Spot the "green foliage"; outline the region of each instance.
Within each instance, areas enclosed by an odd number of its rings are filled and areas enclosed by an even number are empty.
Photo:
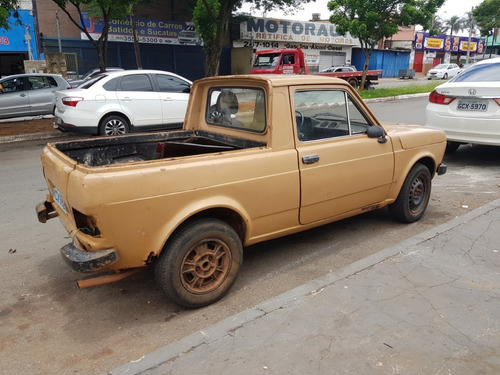
[[[472,12],[477,24],[481,31],[481,35],[488,35],[488,32],[495,28],[500,28],[500,0],[485,0],[475,8]]]
[[[0,29],[10,30],[10,27],[8,19],[10,16],[14,17],[16,24],[20,24],[20,17],[17,11],[18,7],[18,0],[0,0]]]
[[[422,25],[425,29],[429,28],[434,15],[436,11],[444,2],[444,0],[374,0],[370,1],[362,0],[336,0],[328,2],[328,8],[333,12],[330,21],[337,26],[337,33],[342,34],[349,33],[360,40],[363,48],[367,48],[374,47],[383,38],[388,38],[397,33],[399,26]]]
[[[217,31],[217,21],[221,4],[218,0],[207,0],[203,1],[198,1],[193,11],[193,21],[195,24],[197,32],[200,36],[204,43],[204,49],[210,48],[213,44],[215,40]]]
[[[445,28],[445,32],[449,30],[451,35],[453,35],[459,32],[459,31],[463,31],[467,26],[467,20],[458,16],[454,15],[456,16],[453,16],[449,19],[444,21]]]

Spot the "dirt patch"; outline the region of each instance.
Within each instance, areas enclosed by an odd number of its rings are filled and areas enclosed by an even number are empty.
[[[5,136],[20,135],[38,133],[53,132],[58,133],[59,131],[53,128],[54,118],[34,118],[36,119],[20,120],[16,120],[5,122],[0,122],[0,137]]]

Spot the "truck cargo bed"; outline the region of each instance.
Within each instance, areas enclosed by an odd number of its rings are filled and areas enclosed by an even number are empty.
[[[99,138],[65,142],[55,144],[57,149],[77,162],[92,167],[160,159],[227,151],[257,147],[265,147],[265,143],[253,141],[247,139],[225,136],[218,134],[201,131],[171,131],[151,134],[130,135],[108,138]]]

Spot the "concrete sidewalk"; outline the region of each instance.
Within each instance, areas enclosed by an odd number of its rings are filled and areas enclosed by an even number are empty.
[[[239,374],[454,374],[500,374],[500,199],[385,250],[263,303],[208,328],[110,371],[109,374]]]

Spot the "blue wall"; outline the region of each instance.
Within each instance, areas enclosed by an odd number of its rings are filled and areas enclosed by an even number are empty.
[[[408,69],[410,60],[410,52],[386,50],[374,50],[370,56],[369,65],[369,70],[383,70],[381,77],[385,78],[392,77],[398,77],[399,71],[401,69]],[[365,57],[361,49],[353,49],[352,54],[352,64],[355,65],[358,70],[363,70],[365,61]]]
[[[201,46],[171,45],[145,44],[141,43],[140,46],[142,65],[144,69],[155,69],[173,72],[193,81],[205,77],[205,55]],[[78,60],[78,74],[82,74],[91,69],[98,67],[98,59],[95,47],[88,40],[72,39],[67,38],[61,40],[63,51],[67,53],[76,53]],[[126,69],[137,69],[133,43],[108,42],[107,67],[120,67]],[[230,74],[231,68],[231,51],[230,47],[223,47],[220,65],[220,74],[225,75]],[[58,43],[57,38],[50,38],[44,37],[41,42],[47,52],[58,52]]]
[[[15,25],[16,19],[11,16],[8,19],[11,29],[9,30],[0,29],[0,52],[19,53],[28,53],[28,45],[25,36],[26,32],[26,28],[28,25],[28,31],[31,38],[30,43],[31,51],[35,60],[38,59],[38,55],[34,30],[33,23],[33,16],[31,15],[29,10],[19,10],[21,25]]]

